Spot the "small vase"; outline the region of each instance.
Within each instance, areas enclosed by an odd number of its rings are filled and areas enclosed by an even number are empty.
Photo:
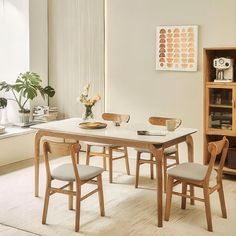
[[[92,106],[87,106],[89,105],[85,106],[86,110],[85,108],[85,113],[83,115],[83,120],[93,119],[94,115],[93,117]]]
[[[3,109],[2,110],[2,115],[0,124],[5,125],[7,125],[9,122],[8,118],[7,109],[5,108]]]
[[[25,112],[19,111],[19,117],[20,123],[29,123],[30,113],[30,111]]]

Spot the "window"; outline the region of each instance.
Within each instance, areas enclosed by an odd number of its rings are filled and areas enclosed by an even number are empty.
[[[11,83],[15,81],[19,73],[29,70],[29,0],[0,0],[0,53],[0,81],[5,81]],[[17,107],[14,101],[9,101],[6,111],[9,121],[16,121],[18,117]],[[10,95],[1,93],[0,96],[10,97]],[[4,112],[0,110],[0,115]]]

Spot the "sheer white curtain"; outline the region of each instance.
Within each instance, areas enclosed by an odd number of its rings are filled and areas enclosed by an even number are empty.
[[[0,81],[5,81],[8,83],[14,83],[20,73],[24,72],[29,70],[29,14],[29,0],[0,0]],[[14,122],[18,120],[18,107],[16,102],[8,100],[8,106],[3,110],[0,109],[0,122],[1,120],[1,113],[4,113],[5,118],[7,115],[9,122]],[[7,98],[11,98],[13,94],[9,93],[4,93],[0,91],[0,97],[4,96]]]
[[[50,99],[50,106],[58,106],[59,109],[66,117],[81,116],[84,111],[84,106],[75,100],[81,93],[84,87],[87,83],[91,84],[90,96],[98,94],[103,98],[92,108],[97,119],[104,110],[104,83],[105,85],[104,72],[104,0],[50,0],[48,8],[49,20],[49,84],[55,88],[56,94],[54,98]]]

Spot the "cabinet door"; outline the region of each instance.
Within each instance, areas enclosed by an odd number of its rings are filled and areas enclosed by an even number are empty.
[[[213,86],[207,86],[206,91],[206,131],[208,134],[212,134],[231,135],[235,134],[235,98],[235,90],[234,86],[224,86],[217,85]]]

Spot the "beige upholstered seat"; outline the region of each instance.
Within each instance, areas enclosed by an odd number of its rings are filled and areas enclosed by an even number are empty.
[[[189,179],[197,181],[200,181],[204,179],[206,175],[208,168],[208,166],[206,166],[196,163],[183,163],[167,170],[168,175],[170,175],[174,177],[179,177],[185,179]],[[215,180],[217,173],[214,169],[211,174],[211,180]]]
[[[42,220],[42,224],[46,224],[47,213],[50,195],[56,193],[60,193],[67,194],[69,198],[69,209],[72,210],[73,208],[73,195],[76,199],[75,220],[75,231],[79,231],[80,225],[80,205],[81,201],[85,199],[91,195],[98,192],[99,199],[100,211],[101,216],[105,215],[103,194],[102,181],[102,175],[103,169],[98,167],[83,165],[78,165],[77,158],[80,147],[79,143],[63,143],[59,142],[45,141],[43,145],[45,163],[47,178],[47,182],[46,187],[44,204]],[[56,167],[51,171],[49,163],[49,154],[55,155],[64,156],[70,155],[71,161],[73,163],[65,163],[60,165]],[[85,195],[81,197],[81,186],[87,183],[94,184],[98,186],[96,188]],[[54,179],[68,183],[60,187],[55,187],[51,185]],[[75,191],[73,191],[73,183],[75,183]]]
[[[166,198],[165,220],[168,221],[169,220],[171,204],[172,194],[174,194],[182,197],[182,201],[181,208],[184,209],[186,208],[186,198],[201,201],[205,203],[205,208],[207,220],[208,230],[213,232],[211,211],[210,204],[210,194],[217,190],[218,192],[221,206],[222,216],[223,218],[227,218],[227,216],[223,190],[222,177],[223,168],[225,161],[229,145],[229,143],[225,136],[223,139],[219,141],[211,142],[208,145],[208,150],[210,154],[209,159],[209,165],[207,166],[195,163],[184,163],[176,166],[168,170],[168,180]],[[187,185],[190,185],[191,188],[195,187],[199,187],[203,189],[204,198],[195,197],[194,194],[187,195]],[[182,184],[182,192],[173,191],[173,186],[177,184]],[[216,156],[220,157],[219,165],[216,172],[214,168]],[[213,185],[211,185],[213,181],[210,180],[215,180]],[[191,192],[194,193],[194,191]]]
[[[178,150],[178,146],[176,145],[177,146],[172,146],[165,149],[164,152],[163,168],[164,182],[164,192],[166,192],[167,174],[167,169],[174,166],[179,163]],[[144,149],[136,148],[137,153],[136,172],[135,188],[139,187],[138,186],[139,178],[139,173],[140,165],[147,163],[150,164],[150,170],[151,178],[152,180],[154,176],[153,165],[156,163],[153,159],[153,154],[149,152],[149,150]],[[166,124],[166,120],[174,119],[175,118],[157,117],[151,117],[150,116],[149,121],[152,125],[165,126]],[[150,157],[149,161],[146,157],[142,157],[143,153],[150,153]],[[167,160],[175,160],[170,163],[167,163]]]
[[[100,156],[98,157],[103,157],[103,168],[106,169],[106,158],[108,158],[109,164],[109,182],[112,183],[113,179],[113,173],[112,175],[113,169],[113,161],[116,160],[123,158],[125,159],[127,174],[130,175],[129,163],[128,158],[128,154],[127,147],[118,146],[113,144],[96,143],[86,142],[87,146],[86,155],[86,164],[89,165],[90,159],[91,157]],[[102,118],[106,121],[112,121],[110,122],[121,124],[122,122],[125,123],[129,122],[131,116],[122,114],[106,113],[102,113]],[[92,150],[93,148],[94,147],[102,147],[102,151],[100,152]],[[121,155],[117,157],[118,156],[114,157],[113,155],[114,151],[116,153],[121,153]]]
[[[69,163],[65,163],[57,167],[52,170],[51,175],[54,179],[65,181],[75,181],[75,177],[73,164]],[[104,171],[104,169],[99,167],[83,165],[77,165],[78,171],[80,178],[80,180],[84,181],[92,179],[96,177]]]

